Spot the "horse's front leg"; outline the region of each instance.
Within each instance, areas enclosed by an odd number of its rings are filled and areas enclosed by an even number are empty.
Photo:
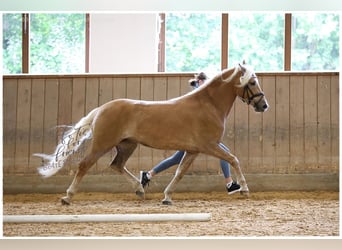
[[[243,195],[248,195],[249,193],[249,189],[247,185],[247,183],[241,169],[240,164],[238,158],[229,151],[226,146],[225,146],[221,143],[219,143],[214,146],[210,147],[207,148],[209,154],[216,157],[220,159],[222,159],[230,163],[230,164],[233,168],[236,174],[237,180],[237,182],[241,185],[241,189],[240,193]]]
[[[182,159],[182,160],[177,168],[175,175],[164,191],[165,198],[163,199],[162,204],[166,205],[170,205],[172,204],[171,195],[175,189],[176,188],[176,184],[180,181],[198,154],[199,153],[195,153],[185,152],[185,154]]]

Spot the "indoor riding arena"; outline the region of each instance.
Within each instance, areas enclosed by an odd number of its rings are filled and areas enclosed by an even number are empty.
[[[4,215],[99,214],[148,213],[212,213],[210,222],[170,222],[84,223],[51,223],[42,225],[22,223],[4,223],[4,236],[335,236],[339,234],[338,149],[338,73],[287,73],[259,74],[259,78],[271,108],[262,115],[258,114],[237,99],[228,120],[224,142],[238,157],[251,192],[248,198],[235,194],[231,196],[227,195],[217,159],[201,155],[195,161],[185,177],[180,182],[174,196],[174,204],[170,206],[161,205],[163,190],[174,175],[175,167],[154,178],[146,189],[145,201],[136,197],[133,189],[126,179],[114,173],[108,166],[111,159],[111,154],[102,157],[84,178],[78,193],[70,206],[62,206],[60,200],[71,181],[76,168],[76,161],[63,169],[56,175],[43,180],[37,173],[37,167],[41,165],[41,160],[31,155],[36,152],[53,152],[57,142],[56,125],[75,123],[91,109],[116,97],[160,100],[183,94],[187,86],[187,79],[192,76],[184,74],[51,76],[4,76]],[[146,170],[173,153],[140,146],[127,163],[127,167],[139,177],[139,170]]]
[[[143,63],[138,60],[132,62],[133,73],[122,70],[91,71],[95,66],[90,63],[90,71],[82,74],[4,74],[3,82],[3,237],[216,237],[320,237],[340,235],[339,176],[339,74],[336,70],[306,71],[291,70],[267,72],[254,67],[261,87],[269,104],[269,109],[263,113],[256,113],[253,108],[237,98],[228,116],[223,142],[238,159],[250,191],[248,196],[237,193],[228,196],[218,159],[200,153],[177,186],[173,196],[173,205],[163,205],[164,191],[175,173],[177,165],[155,176],[145,188],[145,198],[138,197],[130,182],[109,167],[115,152],[110,152],[100,158],[84,177],[70,205],[62,205],[61,200],[72,181],[79,163],[89,148],[89,139],[69,158],[65,167],[49,178],[42,178],[36,170],[42,165],[42,159],[32,154],[38,153],[51,154],[63,137],[66,127],[76,123],[93,109],[111,100],[121,98],[158,101],[179,97],[191,91],[188,80],[197,72],[154,72],[148,69],[141,72],[133,65]],[[175,152],[171,150],[161,150],[139,145],[127,162],[126,167],[138,178],[142,170],[146,171]],[[48,221],[53,214],[75,218],[85,215],[102,215],[109,220],[93,221]],[[133,215],[155,218],[151,220],[136,220],[110,221],[111,215]],[[7,221],[12,216],[35,217],[40,215],[47,221]],[[207,219],[177,220],[177,215],[209,215]],[[158,220],[163,213],[171,216],[166,220]],[[233,179],[236,180],[236,174],[232,168]],[[139,39],[129,39],[134,42]]]

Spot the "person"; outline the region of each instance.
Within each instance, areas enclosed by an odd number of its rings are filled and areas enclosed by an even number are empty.
[[[140,171],[140,182],[144,189],[148,185],[153,176],[171,167],[180,163],[184,155],[185,151],[176,151],[173,155],[166,159],[162,161],[158,164],[148,171]],[[225,179],[226,189],[229,195],[237,192],[241,190],[240,185],[232,179],[228,162],[224,161],[225,160],[220,160],[221,168]],[[194,89],[199,87],[201,85],[207,80],[207,76],[204,72],[200,72],[202,73],[197,74],[194,79],[189,79],[189,83]],[[220,144],[225,150],[229,151],[230,150],[223,145],[224,144]]]

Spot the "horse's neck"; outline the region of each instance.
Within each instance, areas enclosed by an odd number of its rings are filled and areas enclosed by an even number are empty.
[[[231,85],[228,87],[230,87],[229,89],[225,88],[222,90],[222,94],[223,94],[219,101],[221,101],[220,105],[222,105],[222,109],[224,113],[224,116],[227,117],[232,107],[237,95],[233,84],[224,84],[227,85]],[[226,85],[225,87],[227,87]]]
[[[237,95],[236,91],[234,86],[239,78],[238,74],[229,82],[223,82],[218,79],[217,78],[217,82],[208,87],[208,94],[210,95],[212,103],[215,105],[216,109],[224,119],[227,117],[232,107]]]

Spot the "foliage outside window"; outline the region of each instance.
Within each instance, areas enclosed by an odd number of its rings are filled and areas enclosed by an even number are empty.
[[[22,14],[3,14],[3,74],[17,74],[22,72]]]
[[[296,13],[292,15],[292,32],[293,30],[292,39],[292,70],[302,71],[307,70],[339,70],[339,15],[330,13]]]
[[[85,14],[44,14],[36,13],[30,15],[29,35],[30,39],[29,46],[29,64],[30,66],[29,73],[39,74],[44,73],[84,73],[85,69]],[[3,48],[4,73],[16,74],[22,72],[21,67],[21,57],[22,44],[21,40],[22,36],[22,25],[21,14],[3,14],[4,25]]]
[[[32,14],[30,17],[30,73],[84,73],[85,67],[85,14]]]
[[[229,67],[233,67],[244,59],[258,71],[282,71],[284,63],[284,14],[278,13],[251,13],[247,12],[237,13],[234,12],[229,15],[229,34],[228,49]]]
[[[29,73],[85,73],[85,14],[74,14],[30,13],[29,44]],[[167,13],[165,23],[165,68],[167,72],[184,72],[195,71],[216,72],[221,69],[221,13]],[[244,59],[258,71],[282,71],[284,67],[284,13],[267,13],[233,12],[229,14],[228,67],[232,67]],[[306,71],[339,70],[339,15],[332,13],[293,13],[292,19],[291,67],[293,71]],[[22,14],[16,13],[4,13],[3,18],[3,74],[16,74],[22,72]]]
[[[171,13],[166,14],[165,29],[165,50],[166,72],[181,72],[198,71],[215,72],[221,69],[221,14],[217,13]]]

